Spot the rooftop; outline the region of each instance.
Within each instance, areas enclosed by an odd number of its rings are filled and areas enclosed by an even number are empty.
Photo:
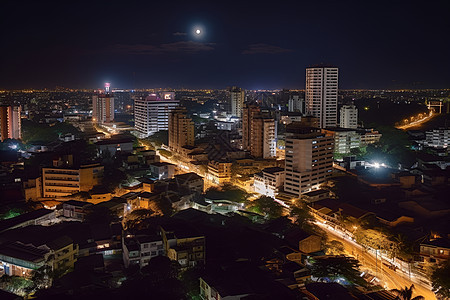
[[[263,169],[263,173],[264,172],[272,174],[278,173],[280,172],[284,172],[284,168],[278,167],[271,167]]]
[[[187,173],[176,175],[174,177],[175,179],[183,181],[194,180],[203,179],[203,177],[202,177],[197,174],[193,172],[189,172],[191,173]]]
[[[45,209],[40,209],[33,211],[20,215],[16,217],[1,221],[0,224],[0,232],[19,225],[26,222],[40,218],[46,215],[48,215],[54,213],[54,211],[53,210]]]

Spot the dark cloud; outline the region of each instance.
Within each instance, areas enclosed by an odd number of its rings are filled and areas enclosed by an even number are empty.
[[[174,32],[173,35],[176,36],[185,36],[188,34],[185,32]]]
[[[210,51],[214,50],[214,43],[203,43],[191,41],[182,41],[178,42],[170,43],[158,45],[143,45],[145,44],[127,45],[119,44],[114,46],[113,52],[118,53],[137,55],[156,55],[176,53],[178,54],[182,53],[186,53],[191,54],[201,52]]]
[[[263,43],[259,43],[257,44],[252,44],[248,46],[248,48],[243,51],[242,54],[275,54],[293,52],[293,50],[289,49],[287,49],[276,46]]]

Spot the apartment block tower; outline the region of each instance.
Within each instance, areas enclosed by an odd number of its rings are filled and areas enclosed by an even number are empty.
[[[277,136],[275,120],[265,116],[261,112],[259,106],[252,104],[248,104],[244,106],[242,116],[242,139],[243,149],[250,151],[251,155],[258,158],[272,158],[276,156],[276,140]]]
[[[180,153],[183,146],[194,146],[194,124],[191,119],[187,117],[187,111],[185,107],[178,107],[169,112],[168,129],[168,138],[169,148],[173,151]]]
[[[291,112],[297,112],[304,113],[304,100],[300,95],[296,94],[289,96],[288,105],[288,111]]]
[[[232,87],[230,93],[231,110],[231,114],[232,116],[242,118],[242,111],[244,106],[245,96],[245,92],[243,89],[236,87]]]
[[[21,139],[21,110],[20,106],[0,106],[0,126],[1,142],[8,138],[13,139]]]
[[[175,99],[174,92],[161,93],[162,98],[155,94],[151,94],[146,97],[136,97],[134,100],[134,106],[135,128],[141,138],[147,137],[161,130],[168,130],[169,116],[169,112],[179,106],[179,101]]]
[[[332,171],[333,165],[334,137],[325,133],[324,131],[318,128],[306,127],[302,124],[298,122],[293,122],[287,126],[286,133],[286,137],[285,154],[286,158],[285,163],[285,176],[284,191],[298,196],[318,187],[322,183],[326,182]]]
[[[102,123],[110,123],[114,121],[114,97],[110,90],[110,83],[105,83],[105,88],[104,92],[102,92],[93,96],[93,101],[92,105],[93,111],[92,117],[93,122],[101,124]]]
[[[338,88],[338,68],[329,66],[320,66],[316,67],[312,67],[306,68],[305,106],[306,114],[319,118],[319,122],[320,128],[335,127],[337,126],[337,110]]]
[[[341,128],[356,129],[357,127],[358,114],[358,110],[356,106],[354,105],[343,105],[340,109],[340,124],[339,124]]]

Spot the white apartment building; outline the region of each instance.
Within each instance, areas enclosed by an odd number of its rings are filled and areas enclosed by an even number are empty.
[[[257,193],[274,198],[278,189],[283,186],[285,177],[285,169],[278,167],[271,167],[273,168],[268,168],[261,170],[263,171],[254,175],[254,191]]]
[[[426,132],[426,138],[425,140],[424,145],[428,147],[439,148],[444,149],[442,148],[447,148],[450,142],[450,129],[447,129],[442,128],[438,129],[434,129]]]
[[[357,128],[358,116],[358,110],[356,106],[354,105],[345,105],[340,108],[340,124],[339,124],[341,128],[346,128],[355,129]]]
[[[351,149],[361,147],[361,135],[354,130],[349,129],[345,128],[332,128],[324,131],[328,134],[334,136],[334,153],[344,155],[350,154]]]
[[[173,93],[163,93],[164,100],[162,99],[155,94],[151,94],[145,98],[141,97],[135,98],[134,110],[135,124],[135,128],[141,138],[147,137],[161,130],[168,130],[169,114],[170,111],[179,106],[179,101],[174,99]]]
[[[242,111],[244,106],[245,96],[245,92],[244,90],[237,87],[233,87],[230,92],[231,111],[231,115],[235,117],[242,118]]]
[[[337,127],[337,110],[338,88],[338,67],[320,67],[311,67],[306,69],[305,107],[306,114],[319,118],[319,124],[320,128],[333,127]]]
[[[301,95],[291,95],[288,101],[288,111],[291,112],[299,112],[304,113],[304,99],[299,96]]]
[[[285,176],[284,191],[299,196],[302,194],[317,188],[323,183],[326,182],[332,171],[333,165],[334,137],[329,135],[322,131],[309,128],[300,128],[297,123],[293,123],[287,126],[285,153],[286,158],[285,169]]]

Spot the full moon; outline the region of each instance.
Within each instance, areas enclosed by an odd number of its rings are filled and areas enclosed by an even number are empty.
[[[200,29],[196,29],[195,32],[197,35],[200,35],[201,31]]]

